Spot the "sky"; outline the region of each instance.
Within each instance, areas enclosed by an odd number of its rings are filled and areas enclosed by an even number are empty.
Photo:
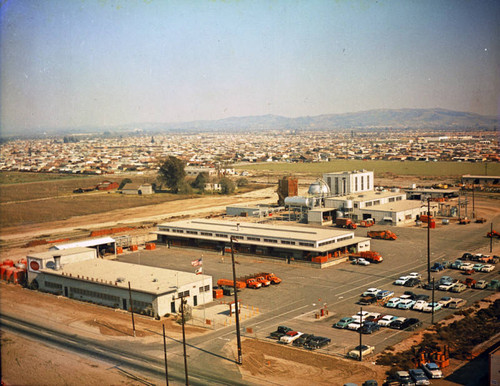
[[[228,117],[274,114],[290,117],[363,111],[372,109],[441,108],[490,115],[500,115],[500,0],[396,0],[392,1],[340,0],[120,0],[1,0],[0,8],[0,132],[52,128],[98,127],[147,122],[177,122],[220,119]]]

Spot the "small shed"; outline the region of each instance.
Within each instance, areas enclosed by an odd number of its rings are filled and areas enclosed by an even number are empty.
[[[153,192],[152,185],[148,183],[141,184],[135,183],[127,183],[122,189],[122,194],[146,195],[153,194]]]

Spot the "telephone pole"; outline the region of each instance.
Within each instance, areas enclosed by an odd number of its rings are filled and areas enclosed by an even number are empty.
[[[235,264],[234,255],[234,248],[233,241],[237,239],[233,236],[230,237],[231,252],[233,279],[234,296],[235,302],[235,316],[236,324],[237,344],[238,356],[237,363],[241,365],[242,363],[242,352],[240,332],[239,313],[239,308],[237,291],[236,278]]]

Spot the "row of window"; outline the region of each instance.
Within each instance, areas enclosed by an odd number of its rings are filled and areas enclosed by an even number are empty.
[[[337,242],[340,242],[346,240],[351,239],[354,237],[351,235],[347,236],[337,238]]]
[[[111,301],[117,303],[119,303],[120,299],[119,297],[103,293],[88,290],[84,289],[70,287],[70,295],[79,295],[89,297],[102,299]]]
[[[206,285],[206,286],[199,287],[199,293],[208,292],[210,291],[210,285]]]
[[[190,291],[188,290],[181,292],[178,293],[178,297],[182,298],[184,297],[188,297],[190,295]]]
[[[268,239],[264,238],[263,241],[265,242],[274,243],[278,243],[278,240],[274,239]]]
[[[60,284],[47,281],[45,281],[45,287],[56,289],[62,290],[62,285]]]

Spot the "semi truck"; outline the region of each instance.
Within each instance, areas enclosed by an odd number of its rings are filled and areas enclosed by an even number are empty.
[[[363,251],[354,254],[350,254],[351,259],[352,258],[360,258],[360,257],[365,259],[372,263],[380,263],[383,261],[383,257],[377,252],[373,251]]]

